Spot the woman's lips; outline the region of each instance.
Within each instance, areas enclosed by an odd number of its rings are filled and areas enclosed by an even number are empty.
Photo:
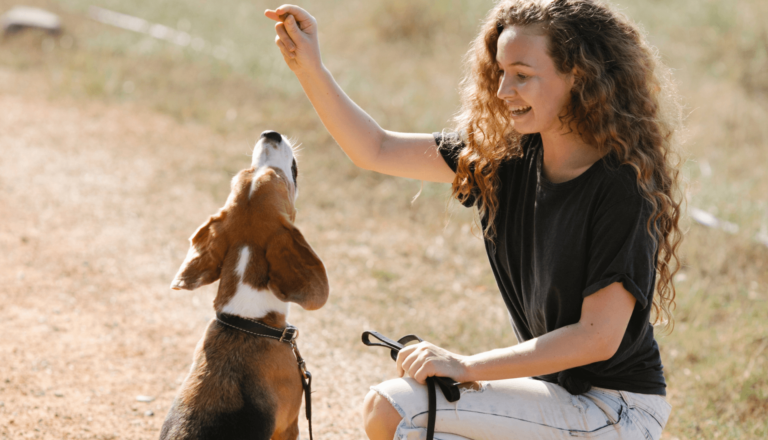
[[[521,116],[529,112],[532,108],[531,106],[509,106],[510,112],[511,112],[513,116]]]

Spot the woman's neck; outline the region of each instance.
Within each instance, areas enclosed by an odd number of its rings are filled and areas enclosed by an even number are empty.
[[[544,157],[542,166],[544,175],[552,183],[560,183],[574,179],[583,173],[602,157],[596,148],[584,142],[582,138],[575,131],[569,133],[557,132],[541,133]]]

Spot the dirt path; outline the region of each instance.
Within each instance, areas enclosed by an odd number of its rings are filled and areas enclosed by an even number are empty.
[[[190,365],[193,348],[213,314],[211,303],[214,291],[211,287],[190,293],[170,291],[167,286],[186,252],[186,237],[221,204],[204,188],[221,177],[200,166],[200,162],[217,162],[219,152],[243,156],[243,167],[247,165],[248,140],[227,139],[202,127],[183,126],[166,117],[129,106],[108,107],[103,104],[46,100],[43,93],[36,93],[21,74],[0,71],[6,93],[0,93],[0,249],[0,429],[0,438],[91,439],[155,439],[176,391]],[[356,336],[365,324],[331,306],[321,313],[292,312],[291,321],[302,329],[301,348],[315,376],[315,429],[319,438],[363,438],[358,408],[368,385],[391,375],[391,366],[359,347]],[[150,404],[136,401],[138,394],[155,398]],[[302,437],[306,435],[306,423],[301,421]]]

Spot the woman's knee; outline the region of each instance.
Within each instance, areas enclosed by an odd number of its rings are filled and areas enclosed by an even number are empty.
[[[364,425],[366,433],[371,440],[393,440],[397,427],[402,419],[401,415],[397,411],[385,397],[371,389],[365,398],[363,407]]]

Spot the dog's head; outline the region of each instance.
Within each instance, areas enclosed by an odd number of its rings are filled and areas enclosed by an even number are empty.
[[[192,235],[188,253],[172,283],[170,288],[191,290],[222,279],[214,304],[224,304],[234,295],[239,285],[244,284],[258,291],[270,290],[279,300],[294,302],[309,310],[320,308],[326,302],[329,290],[326,272],[322,262],[293,223],[295,216],[294,201],[298,193],[297,186],[298,170],[291,145],[278,132],[268,131],[263,133],[254,148],[251,168],[240,171],[232,180],[231,191],[225,205]]]

